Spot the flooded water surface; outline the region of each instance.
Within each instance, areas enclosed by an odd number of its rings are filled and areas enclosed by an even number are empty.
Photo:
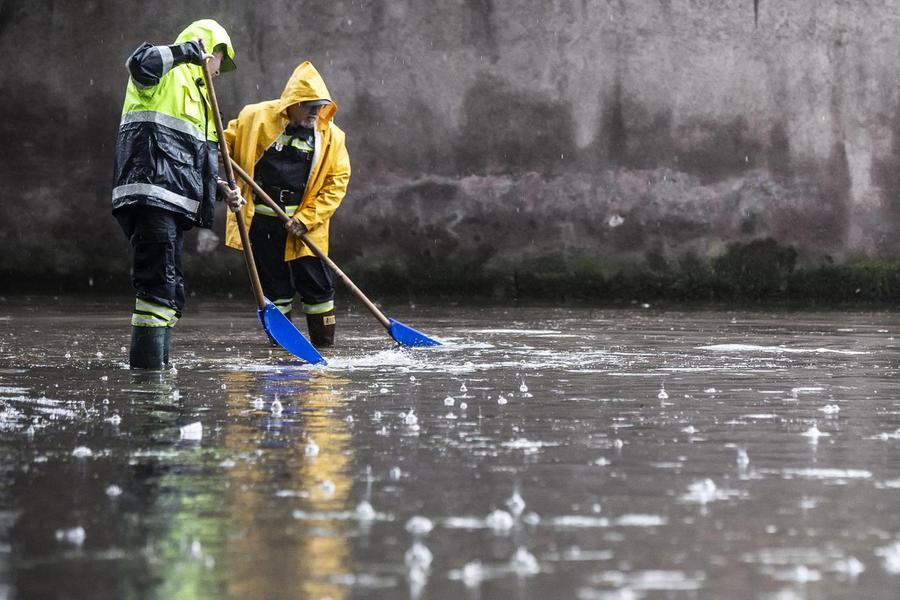
[[[376,320],[355,306],[338,313],[338,348],[325,352],[329,365],[310,368],[268,345],[249,302],[193,300],[173,336],[173,370],[137,373],[127,369],[130,301],[7,296],[0,311],[0,598],[519,598],[538,599],[729,598],[900,598],[900,386],[897,382],[899,315],[886,311],[826,312],[683,311],[638,306],[616,310],[385,305],[385,313],[445,342],[433,349],[398,350]]]

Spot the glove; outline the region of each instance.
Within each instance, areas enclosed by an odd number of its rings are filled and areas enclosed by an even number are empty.
[[[179,45],[182,61],[200,66],[202,66],[204,61],[204,55],[198,42],[194,40],[190,40]]]
[[[298,237],[307,232],[308,230],[304,223],[296,217],[292,217],[289,221],[285,223],[285,228],[292,234]]]
[[[242,209],[246,202],[238,188],[232,188],[223,180],[218,180],[217,185],[221,195],[231,211],[236,213]]]

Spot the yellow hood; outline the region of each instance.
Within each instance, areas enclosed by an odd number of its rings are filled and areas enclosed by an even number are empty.
[[[333,118],[337,111],[337,106],[332,99],[330,94],[321,75],[309,61],[305,61],[294,70],[285,87],[278,102],[278,110],[283,113],[289,106],[311,100],[328,100],[330,104],[322,108],[319,114],[319,127],[321,128]]]
[[[236,119],[230,120],[224,136],[232,157],[252,178],[255,173],[256,163],[289,123],[285,112],[288,106],[310,100],[327,100],[331,103],[320,110],[316,128],[316,149],[308,181],[299,208],[292,214],[307,226],[309,239],[327,254],[329,237],[329,220],[346,193],[351,171],[349,156],[345,144],[345,134],[333,121],[337,108],[320,74],[310,62],[303,62],[294,70],[280,98],[245,106]],[[285,247],[285,261],[304,256],[312,256],[312,252],[297,237],[289,236]],[[230,248],[242,249],[242,243],[233,213],[227,211],[226,243]],[[255,211],[252,188],[240,181],[241,190],[248,202],[243,211],[245,224],[250,229]]]

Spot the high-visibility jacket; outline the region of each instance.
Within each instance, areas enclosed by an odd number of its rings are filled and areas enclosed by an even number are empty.
[[[183,215],[189,223],[210,228],[213,220],[218,164],[217,139],[213,114],[209,104],[201,66],[184,62],[189,58],[182,55],[180,46],[151,46],[145,43],[128,60],[127,65],[131,74],[127,87],[116,147],[112,201],[113,212],[132,206],[149,206],[165,209]],[[234,50],[226,30],[215,21],[207,19],[194,22],[179,35],[175,43],[179,44],[201,38],[207,52],[222,48],[225,52],[222,71],[233,68]]]
[[[286,113],[287,107],[304,101],[325,99],[331,102],[320,110],[315,130],[315,148],[309,176],[300,204],[285,211],[290,215],[296,217],[307,226],[309,239],[324,252],[328,252],[329,220],[340,204],[346,193],[351,171],[349,157],[345,144],[345,134],[333,121],[337,108],[321,76],[311,63],[304,62],[295,69],[279,99],[246,106],[240,112],[238,118],[230,122],[224,134],[232,158],[252,177],[257,163],[271,144],[282,134],[289,123]],[[289,235],[285,247],[285,262],[303,256],[311,256],[312,252],[295,236]],[[242,250],[242,243],[234,216],[230,211],[227,215],[226,244],[230,247]],[[243,195],[248,201],[243,210],[244,220],[249,228],[255,211],[252,188],[243,181],[239,181]]]

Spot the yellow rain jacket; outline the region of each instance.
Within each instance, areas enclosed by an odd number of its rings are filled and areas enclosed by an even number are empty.
[[[224,135],[232,158],[253,178],[257,161],[289,124],[286,112],[287,107],[304,101],[324,99],[332,102],[320,110],[315,130],[315,149],[308,181],[300,204],[294,214],[307,227],[309,239],[327,254],[329,234],[329,220],[340,204],[346,192],[351,172],[349,158],[345,145],[345,133],[332,122],[337,109],[321,76],[310,62],[303,62],[295,70],[286,85],[280,99],[249,105],[242,109],[237,119],[230,121]],[[288,235],[284,257],[286,261],[313,254],[296,236]],[[242,243],[234,215],[229,211],[227,217],[226,246],[242,250]],[[243,196],[249,201],[243,210],[244,219],[249,229],[254,214],[253,193],[249,185],[238,179]]]

